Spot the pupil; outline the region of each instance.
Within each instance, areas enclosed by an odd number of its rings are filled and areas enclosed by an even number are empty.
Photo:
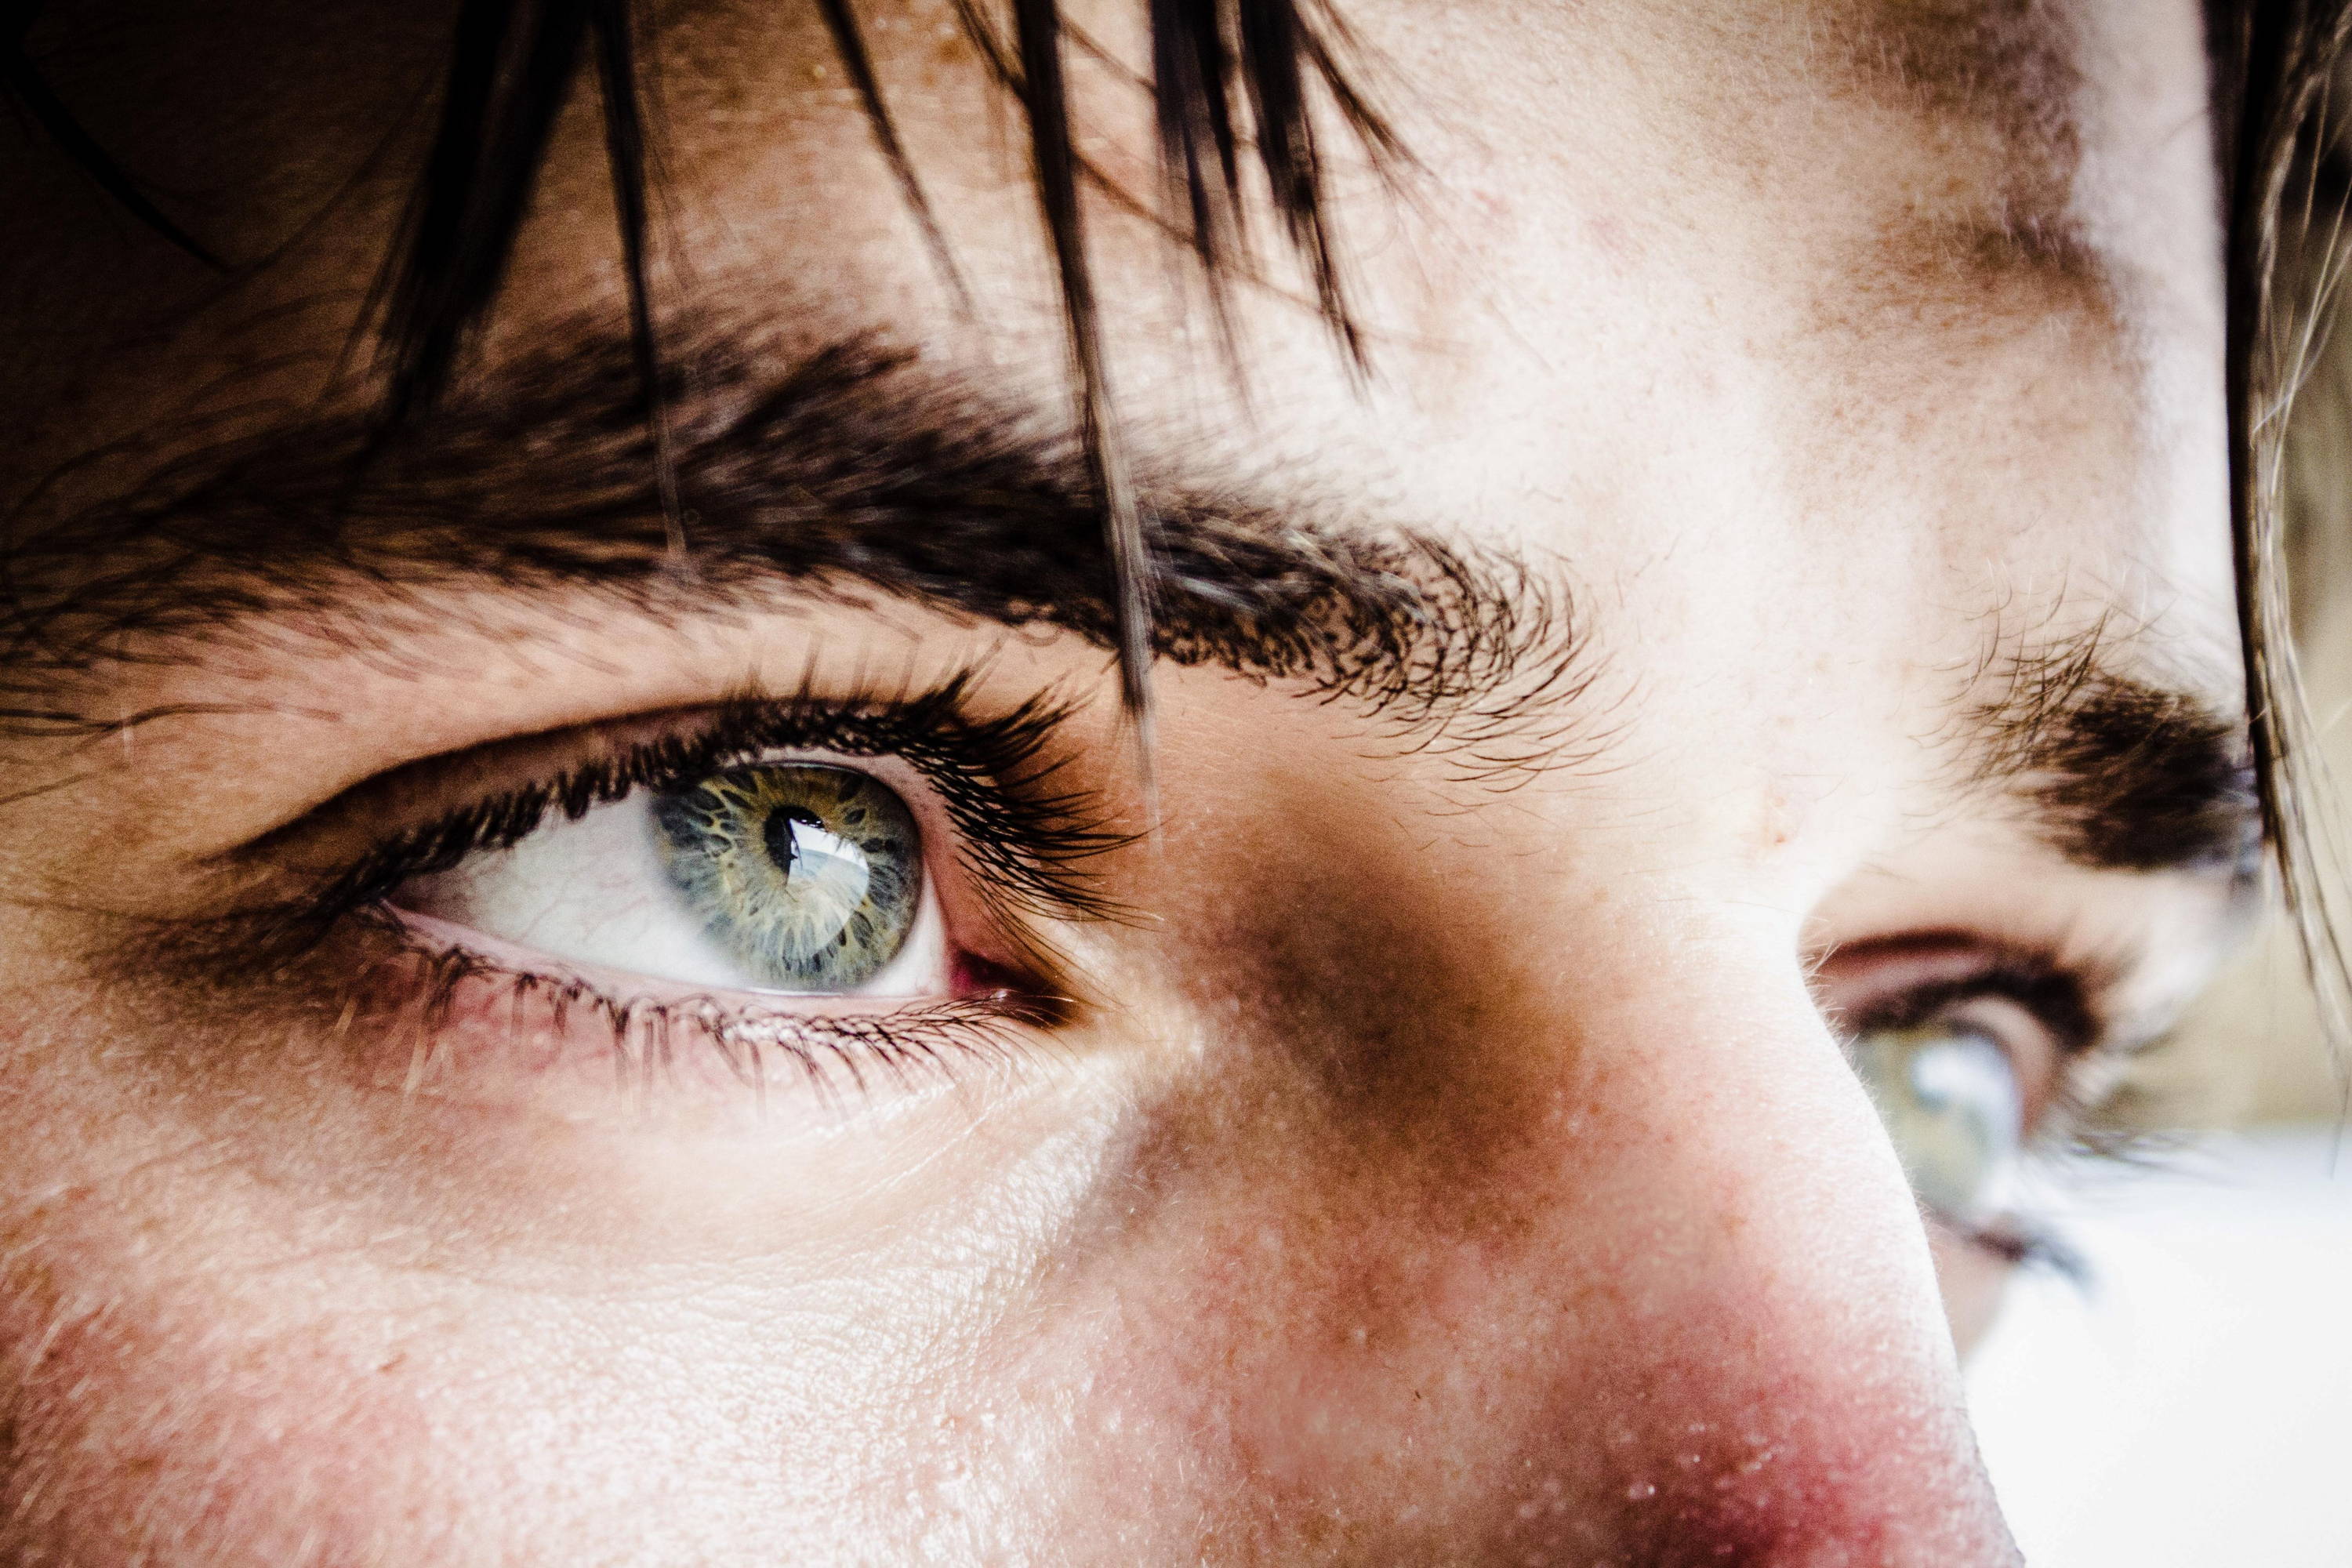
[[[778,868],[789,879],[801,857],[799,828],[803,826],[822,829],[824,825],[821,818],[803,806],[779,808],[771,814],[764,824],[763,837],[767,851]]]

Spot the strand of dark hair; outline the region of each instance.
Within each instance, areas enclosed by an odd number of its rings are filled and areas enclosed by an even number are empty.
[[[436,406],[453,384],[496,306],[560,118],[592,49],[644,409],[673,537],[685,514],[675,483],[651,277],[649,131],[640,92],[639,0],[459,0],[450,37],[436,126],[366,314],[375,327],[387,434]],[[1245,265],[1243,148],[1250,147],[1283,236],[1308,274],[1320,314],[1359,374],[1366,357],[1328,216],[1326,157],[1315,124],[1318,90],[1381,166],[1404,156],[1395,135],[1339,66],[1334,44],[1352,44],[1328,9],[1294,0],[1150,0],[1155,122],[1170,215],[1207,284],[1222,344],[1235,360],[1226,289]],[[1129,712],[1148,721],[1151,563],[1145,519],[1115,417],[1078,179],[1095,173],[1076,152],[1062,18],[1056,0],[1010,0],[1017,76],[973,0],[956,0],[965,31],[1024,112],[1038,206],[1055,259],[1079,428],[1096,482],[1118,585],[1120,689]],[[21,46],[40,0],[16,0],[0,37],[0,87],[141,221],[194,256],[211,255],[158,209],[58,105]],[[813,0],[878,144],[942,274],[961,303],[969,300],[952,255],[890,114],[851,0]],[[1236,105],[1235,79],[1249,110],[1246,132]]]
[[[0,99],[52,142],[65,156],[137,222],[194,258],[215,269],[226,270],[222,259],[163,211],[96,137],[69,110],[32,60],[26,41],[46,5],[46,0],[11,0],[0,7]]]
[[[385,363],[384,422],[394,427],[437,405],[499,296],[563,103],[573,87],[589,25],[590,6],[572,0],[462,0],[455,26],[438,122],[379,289],[382,346]],[[604,110],[609,123],[629,95],[607,95]]]
[[[2224,0],[2207,8],[2214,66],[2216,143],[2223,184],[2227,250],[2226,357],[2232,536],[2252,763],[2262,820],[2326,1031],[2339,1051],[2352,1040],[2352,960],[2336,910],[2344,850],[2297,666],[2284,531],[2283,452],[2292,406],[2335,303],[2334,280],[2343,268],[2343,212],[2324,209],[2315,182],[2327,94],[2345,60],[2352,6],[2313,0]]]
[[[1118,601],[1118,652],[1123,699],[1129,710],[1148,724],[1148,675],[1150,655],[1147,551],[1141,508],[1112,418],[1110,395],[1085,236],[1063,66],[1059,8],[1054,0],[1013,0],[1014,21],[1038,198],[1059,277],[1086,454],[1104,510]]]
[[[863,33],[849,0],[815,0],[835,50],[860,99],[869,125],[910,212],[914,215],[937,269],[948,284],[961,310],[969,313],[972,307],[971,296],[923,186],[904,147],[875,72]]]
[[[648,429],[653,441],[655,476],[673,561],[684,558],[683,511],[678,494],[677,469],[652,301],[648,233],[648,158],[629,0],[589,0],[607,151],[628,298],[629,336]]]

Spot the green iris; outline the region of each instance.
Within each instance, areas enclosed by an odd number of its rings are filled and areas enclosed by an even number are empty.
[[[654,812],[667,869],[710,938],[765,984],[803,993],[852,990],[879,973],[902,949],[918,913],[921,884],[919,834],[910,812],[897,795],[869,776],[845,768],[801,763],[755,763],[729,768],[684,790],[655,796]]]
[[[1962,1024],[1945,1019],[1910,1027],[1871,1030],[1857,1037],[1849,1047],[1856,1070],[1885,1123],[1916,1194],[1928,1206],[1955,1222],[1979,1223],[1998,1205],[2001,1180],[2019,1152],[2022,1131],[2020,1091],[2007,1053],[1990,1035]]]

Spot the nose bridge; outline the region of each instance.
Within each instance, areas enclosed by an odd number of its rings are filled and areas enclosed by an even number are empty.
[[[1611,971],[1590,969],[1528,1024],[1560,1043],[1548,1057],[1550,1136],[1529,1144],[1561,1161],[1553,1200],[1649,1212],[1644,1255],[1696,1264],[1704,1259],[1758,1273],[1759,1308],[1782,1294],[1809,1298],[1825,1279],[1838,1299],[1933,1306],[1935,1280],[1917,1213],[1876,1116],[1806,988],[1795,953],[1768,938],[1691,948],[1664,942],[1623,952]],[[1933,1310],[1920,1310],[1921,1327],[1935,1328]]]
[[[1540,1479],[1549,1458],[1599,1434],[1607,1460],[1600,1493],[1624,1539],[1651,1541],[1656,1562],[1682,1561],[1683,1542],[1708,1542],[1691,1561],[1981,1563],[2011,1560],[1961,1408],[1958,1373],[1918,1215],[1874,1113],[1809,996],[1790,943],[1761,936],[1698,947],[1635,943],[1586,969],[1525,1018],[1527,1060],[1545,1062],[1552,1081],[1523,1084],[1528,1131],[1491,1173],[1490,1201],[1517,1204],[1522,1254],[1474,1286],[1482,1323],[1543,1322],[1544,1409],[1529,1409],[1523,1465]],[[1529,1552],[1540,1555],[1566,1539],[1545,1531],[1557,1495],[1516,1498]]]

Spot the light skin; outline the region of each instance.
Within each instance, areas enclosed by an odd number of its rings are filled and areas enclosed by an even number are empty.
[[[2227,790],[2184,827],[2147,789],[2065,792],[2067,716],[2112,720],[2090,776],[2226,752],[2238,700],[2227,548],[2215,202],[2193,5],[2082,0],[2047,37],[1959,5],[1347,5],[1415,168],[1392,190],[1343,155],[1333,185],[1373,369],[1355,385],[1277,255],[1235,295],[1244,392],[1160,234],[1106,202],[1092,213],[1118,413],[1173,555],[1250,548],[1438,610],[1402,663],[1240,651],[1206,591],[1169,590],[1167,625],[1211,631],[1155,666],[1149,772],[1082,591],[1041,612],[906,587],[909,531],[1024,496],[987,557],[1015,576],[1094,560],[1053,445],[1070,406],[1056,306],[1013,121],[939,8],[876,9],[875,48],[975,308],[958,310],[814,26],[712,6],[664,38],[669,340],[701,391],[676,410],[691,474],[711,479],[745,397],[847,343],[835,402],[767,432],[793,487],[738,516],[708,499],[665,556],[659,511],[627,506],[604,568],[483,561],[482,540],[592,531],[557,516],[604,447],[548,457],[475,406],[471,455],[307,555],[229,619],[156,620],[209,555],[124,590],[108,658],[25,659],[10,702],[94,721],[19,724],[0,752],[0,1407],[11,1562],[68,1563],[2000,1563],[2013,1560],[1961,1409],[1958,1352],[1989,1320],[2008,1267],[1990,1240],[1925,1214],[1845,1048],[1855,1025],[1927,990],[1989,1009],[2039,1129],[2102,1081],[2101,1050],[1986,980],[2028,963],[2120,1049],[2158,1033],[2224,944],[2242,889]],[[1088,906],[1001,897],[920,757],[835,736],[782,751],[867,772],[906,800],[922,834],[937,944],[879,995],[747,1002],[708,976],[545,947],[557,900],[627,912],[656,895],[587,842],[497,910],[477,882],[402,883],[405,936],[362,917],[297,952],[228,921],[405,826],[742,704],[881,707],[949,686],[975,727],[1045,695],[1058,716],[1011,794],[1069,795],[1117,843],[1072,862]],[[58,479],[25,517],[79,517],[218,440],[274,429],[278,449],[210,491],[295,495],[351,419],[326,380],[398,210],[383,166],[306,228],[431,67],[437,22],[400,14],[373,31],[314,16],[157,22],[120,40],[127,59],[192,58],[208,27],[258,38],[177,97],[126,68],[83,83],[97,124],[208,200],[220,249],[276,259],[226,286],[155,253],[72,178],[30,166],[10,176],[47,217],[27,270],[11,501],[85,449],[135,443]],[[621,307],[600,150],[584,115],[561,142],[479,369],[506,393],[593,382]],[[948,473],[947,496],[824,531],[824,460],[845,443]],[[775,1048],[554,1008],[513,971],[581,978],[605,999],[751,1005]],[[959,997],[978,1012],[896,1069],[845,1046],[804,1072],[788,1044]],[[1138,96],[1082,70],[1088,153],[1115,183],[1153,189]],[[940,427],[1007,451],[989,480],[915,450]],[[418,954],[456,945],[484,963],[427,1008]],[[1135,6],[1074,13],[1114,53],[1135,55]]]

